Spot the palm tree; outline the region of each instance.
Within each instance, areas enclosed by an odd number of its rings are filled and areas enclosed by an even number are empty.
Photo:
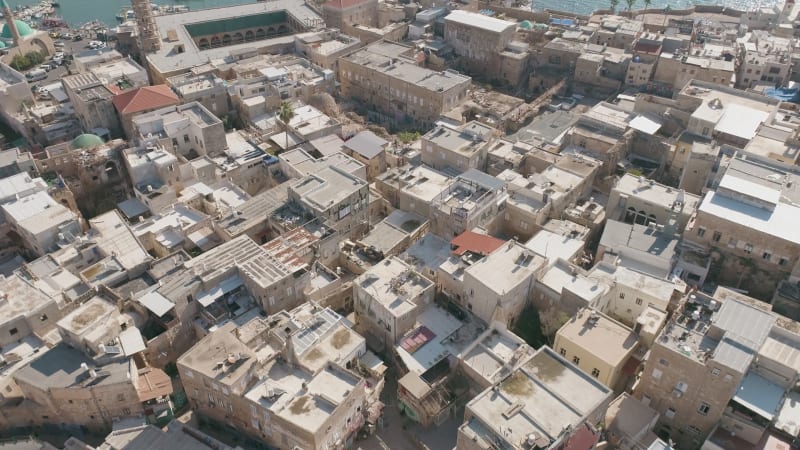
[[[647,10],[648,10],[651,4],[652,4],[652,0],[643,0],[644,5],[644,9]]]
[[[614,13],[619,3],[619,0],[609,0],[611,12]]]
[[[278,118],[283,122],[285,131],[286,139],[285,150],[288,149],[288,137],[289,127],[288,129],[289,121],[295,116],[291,103],[284,101],[280,104],[278,114]]]
[[[626,4],[627,4],[629,13],[633,10],[632,9],[633,6],[636,2],[636,0],[625,0]]]

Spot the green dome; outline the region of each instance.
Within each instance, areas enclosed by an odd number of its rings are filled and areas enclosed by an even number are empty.
[[[70,146],[74,149],[86,149],[96,147],[105,143],[99,136],[92,134],[82,134],[73,139]]]
[[[519,27],[525,29],[529,30],[533,28],[533,24],[530,21],[526,20],[522,20],[524,21],[520,22]]]
[[[23,21],[14,19],[14,22],[16,25],[17,30],[20,36],[23,37],[33,34],[34,30],[28,24]],[[7,39],[12,39],[11,31],[7,25],[8,24],[4,24],[0,37]]]
[[[6,44],[2,41],[0,41],[0,49],[5,48],[6,48]]]

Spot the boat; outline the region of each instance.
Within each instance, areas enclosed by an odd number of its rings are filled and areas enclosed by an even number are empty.
[[[116,19],[121,22],[128,20],[132,20],[135,19],[135,14],[133,10],[127,10],[123,9],[116,15]]]
[[[50,5],[54,8],[60,8],[60,3],[56,2],[50,2]]]

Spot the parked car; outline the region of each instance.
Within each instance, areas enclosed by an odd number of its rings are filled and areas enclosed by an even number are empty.
[[[48,72],[54,68],[48,63],[44,63],[39,66],[39,69],[44,70],[47,72]]]
[[[53,55],[53,59],[59,58],[57,59],[63,59],[65,55],[66,54],[62,51],[58,51]]]
[[[74,35],[73,41],[77,41],[75,42],[81,41],[83,40],[83,36],[79,34],[75,36]]]
[[[33,81],[33,82],[42,80],[47,78],[47,71],[42,69],[34,69],[26,74],[26,77],[29,82]]]

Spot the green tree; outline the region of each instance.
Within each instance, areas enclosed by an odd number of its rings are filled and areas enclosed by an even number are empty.
[[[632,11],[633,6],[636,2],[636,0],[625,0],[626,3],[628,7],[628,10],[629,12]]]
[[[10,65],[14,70],[21,71],[25,70],[30,66],[30,62],[26,56],[18,54],[14,56]]]
[[[44,62],[45,58],[43,54],[37,51],[33,51],[28,53],[26,55],[29,61],[31,67],[32,66],[38,65]]]
[[[619,3],[619,0],[609,0],[611,12],[614,13],[616,10]]]
[[[652,0],[643,0],[644,5],[644,9],[647,10],[648,10],[652,3]]]
[[[288,149],[288,139],[289,127],[288,129],[289,121],[295,116],[292,105],[288,101],[283,101],[280,105],[278,113],[278,118],[283,122],[286,135],[286,142],[285,149]]]

